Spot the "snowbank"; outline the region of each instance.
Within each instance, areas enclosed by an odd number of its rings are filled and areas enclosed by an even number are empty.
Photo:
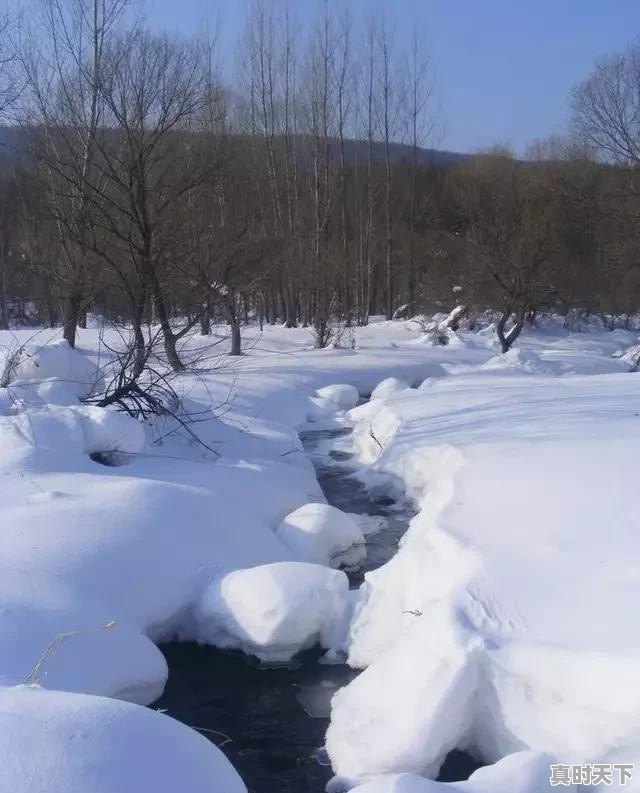
[[[275,532],[297,559],[309,562],[334,566],[354,566],[362,562],[366,555],[366,550],[364,536],[359,526],[349,515],[330,505],[322,503],[310,503],[300,507],[288,515],[278,527]]]
[[[325,742],[337,775],[351,778],[388,773],[398,770],[411,771],[435,777],[446,754],[452,749],[464,746],[472,727],[472,701],[478,686],[477,639],[463,631],[446,615],[436,612],[425,617],[410,615],[414,625],[406,628],[400,644],[390,646],[350,684],[336,693],[332,702],[332,718]],[[396,620],[403,621],[403,614],[395,613]]]
[[[107,698],[49,691],[37,687],[19,686],[12,688],[0,688],[0,793],[139,793],[146,790],[155,793],[175,793],[182,790],[191,793],[247,793],[244,784],[225,756],[202,735],[155,711]]]
[[[452,783],[438,783],[410,773],[380,777],[352,789],[352,793],[447,793],[525,793],[551,793],[560,789],[550,785],[550,765],[557,762],[553,755],[541,753],[519,752],[508,756],[494,765],[478,769],[466,782]],[[576,791],[576,787],[571,784],[561,786],[562,791]]]
[[[265,661],[278,662],[288,661],[298,652],[317,643],[327,649],[343,646],[349,615],[349,594],[348,579],[344,573],[321,566],[299,562],[283,562],[234,571],[218,578],[207,587],[196,613],[199,640],[225,647],[239,648]]]
[[[191,408],[199,415],[198,431],[206,443],[223,442],[226,458],[214,458],[163,418],[146,427],[124,413],[80,404],[74,392],[65,404],[31,403],[15,396],[14,384],[29,382],[35,394],[44,381],[16,379],[6,391],[0,424],[0,593],[4,619],[0,620],[0,685],[14,685],[25,680],[39,663],[37,680],[46,687],[112,696],[148,705],[161,694],[167,675],[166,662],[152,641],[178,633],[186,638],[193,636],[192,610],[214,569],[240,567],[292,559],[293,554],[271,528],[302,504],[323,498],[311,466],[300,452],[300,442],[292,429],[254,418],[249,430],[207,416],[201,401]],[[78,382],[89,382],[90,359],[58,343],[38,350],[17,368],[24,375],[56,375],[59,387],[68,388],[67,378],[75,373]],[[105,467],[90,459],[89,455],[113,456],[126,454],[126,468]]]
[[[640,577],[634,560],[640,556],[637,516],[635,462],[640,429],[635,375],[628,374],[552,377],[532,373],[502,377],[488,371],[435,380],[427,390],[398,394],[369,413],[358,408],[348,414],[358,420],[354,437],[362,459],[400,480],[421,507],[395,556],[386,566],[367,575],[350,634],[349,663],[367,669],[335,697],[327,744],[336,773],[353,779],[408,770],[433,776],[450,748],[471,748],[489,763],[523,748],[556,754],[564,762],[639,762],[640,740],[637,717],[640,705],[640,637],[627,627],[628,604],[640,599]]]

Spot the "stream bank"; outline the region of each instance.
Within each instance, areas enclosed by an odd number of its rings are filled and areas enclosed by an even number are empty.
[[[243,778],[250,793],[321,793],[332,775],[330,764],[322,747],[329,719],[331,697],[337,689],[349,683],[359,672],[342,663],[328,665],[322,662],[323,653],[318,647],[301,653],[286,665],[268,666],[239,652],[223,651],[212,646],[172,642],[161,645],[170,670],[168,683],[162,697],[154,706],[201,732],[223,750]],[[362,516],[380,530],[367,535],[367,557],[361,568],[347,571],[352,588],[358,587],[367,571],[381,566],[393,556],[414,512],[411,503],[382,487],[368,488],[356,477],[358,468],[349,449],[349,428],[307,431],[300,436],[306,452],[315,465],[317,477],[328,503],[342,510]],[[439,777],[443,782],[465,779],[478,765],[463,752],[451,752]]]

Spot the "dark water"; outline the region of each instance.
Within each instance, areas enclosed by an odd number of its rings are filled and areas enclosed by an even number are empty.
[[[287,667],[267,667],[241,653],[228,652],[192,643],[169,643],[161,646],[170,670],[168,684],[162,697],[154,706],[200,731],[222,749],[241,775],[251,793],[321,793],[332,774],[322,747],[329,720],[329,701],[334,691],[349,682],[358,673],[343,664],[329,665],[320,663],[322,651],[311,650],[301,654]],[[362,569],[348,572],[353,587],[361,583],[365,571],[379,567],[393,555],[413,513],[408,502],[390,497],[383,487],[365,487],[355,474],[357,469],[348,450],[348,429],[305,433],[302,437],[304,446],[314,463],[319,481],[329,503],[347,512],[369,515],[383,529],[367,537],[367,559]],[[440,774],[441,781],[454,781],[466,778],[479,765],[464,753],[452,751]]]
[[[350,429],[336,429],[317,432],[302,433],[301,438],[307,454],[314,463],[318,480],[329,503],[345,512],[368,516],[379,526],[379,530],[366,537],[367,556],[359,571],[347,571],[353,586],[359,586],[366,572],[382,566],[396,553],[399,541],[405,532],[409,522],[415,511],[412,505],[398,493],[390,494],[388,480],[377,485],[365,484],[357,477],[358,467],[353,461],[354,454],[349,450]]]
[[[238,653],[221,652],[215,648],[188,643],[162,645],[170,670],[169,682],[162,698],[156,705],[190,726],[207,730],[202,733],[219,746],[239,772],[251,793],[290,793],[321,792],[331,777],[331,767],[320,763],[324,760],[322,748],[329,718],[310,718],[297,696],[319,688],[331,692],[350,681],[355,673],[346,666],[324,666],[317,663],[320,653],[311,651],[300,656],[298,668],[265,668]],[[331,687],[322,686],[323,681],[331,683]]]

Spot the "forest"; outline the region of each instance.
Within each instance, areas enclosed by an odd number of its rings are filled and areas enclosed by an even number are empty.
[[[70,345],[90,314],[130,328],[140,367],[151,342],[162,342],[167,361],[175,371],[183,367],[176,343],[196,326],[207,336],[214,321],[229,324],[232,354],[242,353],[241,327],[248,322],[310,327],[316,347],[350,343],[350,327],[366,325],[371,314],[397,318],[461,307],[456,320],[471,323],[478,312],[495,311],[501,347],[507,351],[527,322],[546,309],[566,315],[568,324],[595,313],[610,327],[630,322],[640,300],[637,252],[640,143],[637,79],[640,47],[601,60],[569,96],[573,122],[568,133],[532,142],[522,157],[503,144],[468,156],[426,148],[438,134],[434,70],[426,43],[416,34],[409,52],[401,52],[383,19],[359,23],[320,4],[313,29],[300,31],[287,4],[253,3],[236,48],[237,64],[224,64],[215,34],[186,38],[154,31],[124,0],[45,0],[30,21],[3,18],[0,100],[4,123],[0,191],[0,328],[13,323],[61,326]]]

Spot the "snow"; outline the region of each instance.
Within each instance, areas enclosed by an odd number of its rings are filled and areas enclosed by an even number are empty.
[[[478,685],[478,667],[468,660],[478,652],[477,640],[439,614],[427,615],[428,626],[421,617],[410,616],[438,646],[425,653],[422,631],[411,631],[398,646],[391,645],[349,685],[338,692],[333,699],[332,720],[327,736],[327,749],[332,759],[335,771],[341,776],[356,778],[369,775],[389,773],[401,769],[436,777],[444,757],[450,750],[462,745],[471,728],[471,703]],[[403,614],[394,614],[396,621],[403,621]]]
[[[0,688],[0,793],[139,793],[144,790],[154,793],[172,793],[183,790],[192,793],[246,793],[246,788],[225,756],[202,735],[155,711],[101,697],[50,691],[32,686]]]
[[[511,355],[517,370],[505,377],[491,365],[432,382],[428,389],[396,393],[373,411],[358,408],[347,415],[357,422],[353,438],[363,462],[401,482],[420,507],[396,556],[385,566],[368,574],[350,635],[349,662],[367,670],[336,695],[326,743],[337,774],[354,779],[409,770],[433,777],[449,749],[467,746],[489,763],[523,748],[556,754],[565,762],[619,762],[619,746],[627,747],[624,762],[639,762],[640,642],[628,622],[628,605],[640,598],[635,465],[639,432],[637,377],[627,374],[548,376],[528,368],[543,356]]]
[[[576,786],[569,784],[559,788],[550,784],[550,766],[558,761],[550,754],[523,751],[511,754],[494,765],[477,770],[467,781],[447,784],[433,782],[423,777],[410,773],[382,776],[353,788],[351,793],[448,793],[515,793],[551,793],[560,789],[564,791],[576,791]]]
[[[88,395],[100,379],[100,373],[93,362],[76,350],[72,349],[63,338],[49,343],[28,342],[23,345],[17,345],[13,339],[4,347],[4,355],[5,365],[9,365],[9,385],[18,398],[22,398],[29,385],[35,383],[40,384],[40,397],[56,404],[67,404],[71,401]],[[62,398],[63,402],[55,401]]]
[[[343,410],[348,410],[355,407],[359,399],[359,394],[357,388],[349,384],[337,384],[317,389],[317,395],[323,399],[329,400]]]
[[[238,648],[268,662],[287,662],[298,652],[317,643],[328,650],[343,644],[349,617],[349,594],[348,579],[344,573],[321,565],[299,562],[282,562],[233,571],[211,582],[205,591],[196,613],[198,639],[224,647]]]
[[[81,424],[84,436],[84,449],[88,453],[120,452],[126,454],[134,455],[142,451],[145,443],[145,435],[144,428],[141,423],[124,413],[90,406],[84,406],[81,413]]]
[[[375,400],[386,399],[396,393],[404,391],[410,388],[409,383],[402,379],[397,377],[388,377],[381,381],[373,390],[371,394],[371,400]]]
[[[335,507],[322,503],[310,503],[302,506],[287,515],[275,532],[297,558],[309,562],[337,567],[343,565],[351,567],[360,564],[366,556],[365,540],[362,531],[353,518]]]
[[[520,347],[514,347],[505,353],[495,356],[479,368],[484,371],[517,371],[530,374],[551,374],[552,370],[550,366],[546,365],[536,353],[532,351],[525,352]]]
[[[0,333],[0,343],[7,352],[27,345],[0,394],[0,718],[0,791],[244,790],[211,744],[184,727],[131,703],[150,704],[166,682],[167,666],[155,643],[174,636],[239,648],[266,660],[282,660],[318,641],[333,663],[347,650],[350,664],[365,671],[335,695],[327,744],[336,773],[368,793],[446,791],[543,793],[551,754],[562,762],[640,762],[640,642],[628,610],[640,594],[637,506],[638,381],[623,352],[637,346],[637,333],[589,327],[576,334],[551,321],[526,331],[510,354],[498,356],[494,329],[457,332],[449,346],[430,347],[415,322],[377,321],[356,330],[356,349],[314,350],[309,329],[247,328],[243,357],[218,359],[222,329],[212,338],[184,337],[181,346],[211,364],[174,381],[201,444],[167,416],[141,423],[116,411],[81,404],[105,362],[105,346],[118,347],[118,333],[81,328],[75,352],[49,331]],[[376,518],[352,517],[327,506],[297,433],[301,430],[349,426],[364,481],[403,488],[419,509],[396,556],[351,593],[344,573],[330,567],[362,556],[362,535],[381,528]],[[490,767],[454,787],[428,782],[453,747],[473,749]],[[70,740],[95,741],[85,754],[67,751]],[[106,735],[121,724],[129,743]],[[357,408],[358,393],[376,397]],[[20,686],[33,679],[43,688]]]

